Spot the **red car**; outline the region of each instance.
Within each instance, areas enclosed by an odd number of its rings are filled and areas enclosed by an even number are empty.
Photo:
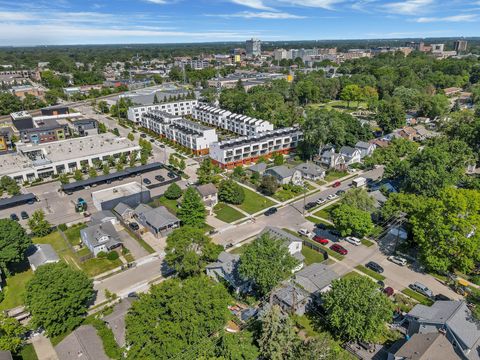
[[[338,181],[336,182],[331,186],[334,188],[336,188],[340,186],[342,184],[340,183],[342,182]]]
[[[332,250],[342,255],[347,255],[349,251],[342,246],[338,244],[334,244],[329,248]]]
[[[329,240],[325,238],[320,237],[322,236],[315,235],[313,238],[313,240],[323,245],[325,245],[329,243]]]
[[[386,287],[383,291],[386,295],[388,297],[392,296],[394,293],[394,289],[391,287]]]

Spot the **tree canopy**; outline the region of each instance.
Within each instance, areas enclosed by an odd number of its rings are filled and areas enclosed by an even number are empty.
[[[9,273],[8,267],[24,260],[25,252],[32,243],[30,237],[26,234],[25,230],[18,222],[8,219],[0,219],[0,269],[7,274]]]
[[[183,224],[186,225],[198,227],[202,227],[205,225],[206,213],[205,207],[198,193],[195,188],[189,187],[184,194],[182,199],[181,206],[178,210],[177,213]]]
[[[27,330],[19,323],[19,321],[12,317],[9,317],[2,312],[0,312],[0,350],[6,351],[10,351],[14,353],[18,352],[24,343],[22,336]]]
[[[45,218],[45,213],[41,210],[36,210],[31,216],[28,221],[28,225],[33,235],[37,236],[38,237],[42,237],[47,235],[50,233],[52,229],[52,225]]]
[[[232,204],[242,204],[245,198],[245,192],[242,186],[238,184],[233,180],[225,180],[220,183],[220,186],[218,192],[218,196],[221,201]]]
[[[347,204],[341,204],[332,211],[332,220],[334,223],[336,228],[342,236],[354,235],[357,236],[362,237],[370,235],[374,229],[374,225],[371,218],[371,213]]]

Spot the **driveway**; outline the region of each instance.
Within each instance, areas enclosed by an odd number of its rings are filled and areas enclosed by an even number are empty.
[[[138,241],[130,236],[126,230],[122,230],[118,232],[118,233],[125,247],[128,248],[135,259],[139,259],[149,254],[138,242]]]

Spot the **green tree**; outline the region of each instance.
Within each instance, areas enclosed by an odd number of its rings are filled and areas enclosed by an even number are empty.
[[[181,159],[180,160],[178,164],[178,168],[182,171],[184,171],[186,167],[186,163],[184,159],[183,158]]]
[[[28,225],[33,235],[38,237],[42,237],[48,235],[52,230],[52,225],[45,218],[45,214],[43,210],[39,209],[34,212],[31,216],[28,221]]]
[[[241,178],[245,176],[246,174],[246,173],[243,167],[243,166],[238,165],[240,166],[236,166],[233,171],[233,176],[237,178]]]
[[[406,123],[405,111],[400,100],[394,98],[388,101],[384,100],[380,101],[378,106],[377,113],[375,119],[378,125],[385,133],[389,133],[395,129],[403,127]]]
[[[4,191],[6,191],[9,195],[13,196],[14,195],[18,195],[20,192],[20,188],[16,181],[8,176],[2,176],[0,179],[0,188]]]
[[[182,191],[180,187],[175,183],[172,183],[167,189],[164,194],[164,196],[168,199],[174,200],[179,199],[182,195]]]
[[[362,99],[363,95],[362,93],[362,89],[357,85],[351,84],[353,85],[348,85],[341,91],[341,95],[340,96],[341,100],[347,101],[348,107],[350,107],[350,102],[358,102]]]
[[[59,175],[58,179],[62,185],[70,183],[69,182],[69,178],[67,174],[65,173],[63,173]]]
[[[242,204],[245,198],[245,192],[242,186],[241,186],[233,180],[225,180],[220,183],[218,192],[218,196],[221,201],[228,203],[237,205]]]
[[[361,188],[353,188],[349,190],[342,196],[341,203],[370,213],[375,210],[375,199],[369,195],[365,189]]]
[[[103,163],[102,170],[103,175],[107,175],[110,174],[110,167],[108,163],[105,163],[104,165]]]
[[[207,158],[202,161],[202,162],[197,170],[198,180],[199,184],[206,184],[210,183],[215,182],[215,175],[217,175],[220,171],[220,169],[212,163],[211,159]]]
[[[180,209],[179,208],[177,214],[184,225],[188,225],[196,227],[202,227],[205,225],[206,213],[205,207],[200,196],[197,191],[193,187],[189,187],[186,191],[183,197]]]
[[[98,124],[98,130],[100,134],[105,133],[107,132],[107,128],[105,124],[100,122]]]
[[[204,269],[205,265],[217,259],[218,255],[223,249],[221,246],[213,244],[208,236],[205,235],[203,230],[198,228],[185,226],[173,231],[167,238],[166,256],[165,259],[168,265],[177,271],[178,275],[183,278],[200,274]]]
[[[133,133],[130,132],[127,136],[128,140],[133,141],[134,141],[135,138]]]
[[[194,345],[196,350],[202,350],[204,346],[197,346],[200,341],[204,340],[213,333],[222,330],[230,315],[228,308],[231,298],[224,286],[203,276],[190,278],[183,281],[176,279],[169,279],[158,285],[152,286],[149,293],[141,296],[140,300],[133,303],[132,307],[126,317],[126,341],[129,347],[127,359],[151,359],[165,360],[177,357],[189,347]],[[196,358],[194,353],[191,358]]]
[[[263,234],[251,243],[247,245],[245,251],[240,257],[239,272],[241,276],[245,279],[252,281],[258,290],[262,295],[269,292],[283,280],[287,279],[291,275],[291,271],[298,265],[298,261],[290,255],[288,248],[286,245],[286,240],[282,239],[272,238],[267,234]]]
[[[426,96],[422,98],[420,106],[420,110],[424,115],[429,117],[433,119],[438,116],[443,116],[449,112],[450,106],[450,101],[445,95],[441,94],[437,94],[432,96]]]
[[[264,175],[258,189],[262,194],[269,196],[273,195],[278,190],[279,186],[278,182],[277,182],[276,178],[270,175]]]
[[[374,341],[383,331],[386,322],[390,320],[392,315],[393,307],[391,302],[382,292],[378,291],[378,285],[368,278],[363,276],[357,276],[349,278],[344,278],[337,280],[332,283],[332,289],[323,296],[323,306],[326,312],[327,321],[334,334],[339,338],[346,341],[356,340],[367,341]]]
[[[98,110],[101,112],[105,114],[109,112],[109,108],[107,102],[103,100],[100,100],[97,104]]]
[[[81,170],[80,169],[76,169],[74,172],[74,173],[73,177],[75,181],[81,181],[83,178],[83,174]]]
[[[334,222],[335,226],[340,232],[342,236],[353,235],[351,234],[361,237],[368,236],[373,232],[374,228],[370,213],[359,209],[350,205],[345,204],[341,204],[332,211],[332,221]]]
[[[93,288],[93,282],[82,271],[78,271],[73,269],[65,263],[61,262],[59,263],[43,265],[36,270],[32,279],[27,283],[25,301],[26,305],[32,316],[32,325],[36,327],[43,327],[49,336],[56,336],[72,330],[82,322],[82,317],[86,314],[88,306],[94,295]]]
[[[234,333],[223,332],[215,351],[215,355],[219,358],[227,360],[256,360],[259,356],[259,350],[255,343],[252,333],[246,330],[242,330],[241,332],[233,334]]]
[[[26,234],[25,230],[18,222],[8,219],[0,219],[0,268],[4,273],[9,274],[8,267],[15,264],[22,262],[24,259],[25,252],[32,243],[30,237]]]
[[[26,330],[15,318],[9,317],[3,313],[0,313],[0,350],[16,353],[20,350],[24,343],[22,336],[26,331]]]
[[[178,167],[178,161],[176,156],[172,153],[171,155],[170,153],[169,159],[168,161],[170,165],[174,167]]]
[[[89,168],[88,172],[89,178],[94,178],[98,176],[97,170],[93,166]]]
[[[279,166],[284,164],[284,158],[282,154],[278,153],[275,153],[273,157],[274,164],[275,166]]]

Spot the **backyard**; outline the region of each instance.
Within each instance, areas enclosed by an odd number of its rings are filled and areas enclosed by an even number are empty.
[[[272,206],[276,204],[269,199],[251,190],[244,187],[245,198],[242,204],[237,207],[250,214],[253,214]]]
[[[246,216],[242,213],[230,206],[224,203],[220,203],[216,205],[214,209],[215,217],[224,222],[231,223],[241,219]]]
[[[14,308],[23,304],[26,287],[27,282],[32,278],[33,272],[27,264],[23,267],[23,271],[21,270],[6,279],[6,285],[3,289],[4,296],[4,300],[0,304],[0,311],[3,310]]]

